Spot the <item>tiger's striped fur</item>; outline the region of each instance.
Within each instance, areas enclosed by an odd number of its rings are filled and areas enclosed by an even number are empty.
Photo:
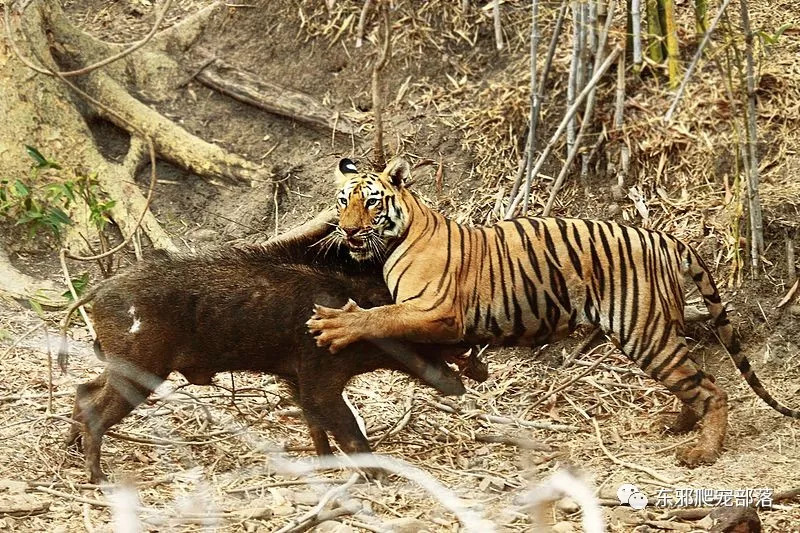
[[[679,458],[688,465],[714,462],[721,451],[727,426],[727,394],[691,360],[684,333],[684,277],[689,274],[701,293],[718,334],[748,384],[770,406],[785,415],[800,419],[800,412],[782,406],[765,390],[742,353],[710,272],[694,249],[669,234],[610,222],[563,218],[517,218],[488,227],[469,227],[457,224],[427,207],[402,184],[411,172],[407,162],[395,159],[382,174],[359,173],[350,160],[343,160],[337,173],[340,181],[338,239],[346,243],[356,258],[364,259],[377,255],[384,259],[384,277],[396,304],[363,310],[353,303],[340,310],[318,307],[308,326],[318,335],[318,345],[329,345],[332,352],[363,338],[402,338],[414,341],[488,343],[496,345],[539,345],[563,338],[583,322],[597,326],[616,341],[620,349],[649,375],[664,385],[685,404],[676,428],[689,431],[700,418],[704,423],[698,444],[680,451]]]

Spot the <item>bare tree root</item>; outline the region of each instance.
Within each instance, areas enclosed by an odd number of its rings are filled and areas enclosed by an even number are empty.
[[[60,295],[64,291],[51,281],[33,277],[21,272],[13,266],[4,250],[0,247],[0,285],[0,296],[24,301],[34,299],[41,304],[48,307],[61,307],[67,303],[67,299]]]

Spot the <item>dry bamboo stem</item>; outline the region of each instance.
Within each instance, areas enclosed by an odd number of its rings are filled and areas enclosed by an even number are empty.
[[[617,58],[622,51],[622,47],[616,46],[595,73],[584,89],[578,96],[566,112],[561,122],[539,157],[531,174],[537,175],[543,164],[554,148],[556,143],[566,129],[568,123],[574,116],[580,106],[597,84],[599,80]],[[522,199],[524,191],[520,191],[507,210],[505,218],[508,219],[512,217]]]
[[[532,176],[531,175],[535,134],[534,123],[535,120],[534,115],[538,114],[539,105],[539,95],[537,85],[537,55],[539,38],[538,21],[538,0],[531,0],[531,7],[532,20],[531,25],[530,58],[530,66],[531,106],[529,122],[530,125],[525,157],[526,162],[526,175],[524,191],[523,213],[527,213],[531,182]]]
[[[748,192],[751,228],[751,264],[754,276],[758,276],[758,265],[760,256],[764,250],[762,213],[759,194],[759,159],[757,149],[756,102],[753,51],[753,33],[751,29],[747,0],[740,0],[742,27],[745,34],[746,76],[748,101],[747,112],[747,130],[749,159],[748,186]]]
[[[679,80],[679,46],[677,34],[677,28],[675,20],[674,5],[673,0],[664,0],[666,44],[667,48],[667,58],[670,88],[674,88],[678,86]]]
[[[704,36],[702,42],[698,47],[690,65],[686,72],[675,96],[673,102],[664,117],[664,122],[669,123],[675,111],[693,73],[705,48],[708,44],[711,36],[719,22],[730,0],[724,0],[719,10],[710,27]]]
[[[562,0],[561,6],[558,15],[549,46],[548,53],[544,63],[538,86],[538,96],[536,101],[539,105],[534,111],[532,124],[529,128],[528,135],[525,146],[532,146],[530,153],[535,151],[536,134],[541,104],[544,97],[544,90],[546,86],[551,68],[552,62],[560,35],[562,30],[568,4],[567,0]],[[518,172],[509,197],[510,203],[515,198],[522,183],[522,177],[526,175],[526,171],[530,167],[532,168],[532,160],[526,159],[528,152],[526,151],[523,155]],[[531,175],[529,170],[527,175]]]
[[[585,75],[585,54],[587,35],[587,21],[588,17],[586,1],[580,0],[578,14],[578,41],[577,46],[578,50],[576,74],[576,93],[583,89]]]
[[[572,54],[568,79],[567,96],[567,107],[571,107],[575,100],[577,81],[579,57],[579,42],[580,24],[579,5],[577,1],[571,2],[573,38],[572,49]],[[571,149],[575,140],[575,122],[574,117],[569,120],[567,126],[566,143],[568,152]]]
[[[631,0],[631,7],[632,35],[633,53],[634,71],[638,73],[642,67],[642,55],[641,32],[641,7],[640,0]]]
[[[503,49],[504,44],[503,39],[502,29],[500,13],[500,0],[495,0],[493,7],[494,28],[495,34],[496,46],[498,51]]]
[[[625,60],[624,54],[617,67],[617,78],[615,106],[614,121],[614,127],[620,140],[620,154],[619,168],[617,174],[617,185],[623,188],[629,169],[629,159],[628,148],[622,133],[624,125],[625,82]]]
[[[361,48],[365,31],[365,26],[372,0],[365,0],[364,4],[359,17],[359,21],[357,31],[356,48]]]
[[[596,90],[596,85],[590,92],[587,101],[582,122],[575,143],[568,153],[568,156],[553,186],[547,203],[542,214],[544,216],[549,216],[556,196],[560,189],[565,179],[567,173],[573,161],[577,154],[594,110]],[[600,42],[598,48],[598,53],[595,59],[594,69],[597,70],[600,64],[613,17],[615,6],[614,0],[611,0],[608,7],[609,13],[606,23],[600,37]]]
[[[795,266],[795,251],[793,239],[789,231],[787,231],[785,235],[786,254],[787,270],[787,275],[788,285],[792,285],[797,278]]]

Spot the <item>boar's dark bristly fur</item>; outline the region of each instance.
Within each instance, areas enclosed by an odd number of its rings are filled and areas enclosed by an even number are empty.
[[[78,386],[72,419],[82,423],[71,426],[67,442],[71,444],[81,436],[92,483],[105,479],[99,464],[102,435],[139,405],[173,371],[179,371],[192,384],[210,384],[214,374],[224,371],[253,371],[273,374],[284,379],[290,386],[306,418],[317,454],[331,454],[327,433],[331,432],[345,453],[369,453],[369,445],[341,394],[346,384],[353,376],[386,367],[412,374],[448,395],[465,392],[459,377],[446,364],[443,359],[465,351],[464,347],[400,344],[357,344],[335,357],[316,346],[305,325],[314,303],[339,308],[352,298],[365,308],[390,303],[390,296],[377,267],[357,267],[335,249],[324,255],[312,246],[326,231],[317,229],[281,242],[242,248],[231,248],[195,255],[158,256],[131,267],[92,290],[79,303],[93,300],[92,315],[97,333],[96,352],[108,362],[100,377]],[[478,364],[466,373],[480,380],[486,378],[485,368]],[[66,367],[66,350],[62,348],[58,361]]]

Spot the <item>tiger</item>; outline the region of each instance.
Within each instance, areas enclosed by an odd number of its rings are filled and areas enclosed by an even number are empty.
[[[800,418],[800,411],[786,408],[766,391],[744,355],[708,267],[692,246],[667,233],[608,221],[549,217],[520,217],[477,228],[459,224],[425,205],[407,186],[412,170],[406,159],[396,158],[381,172],[360,172],[352,160],[342,159],[334,171],[337,187],[338,225],[330,238],[347,247],[354,259],[383,261],[383,277],[396,303],[362,310],[352,299],[341,310],[317,306],[307,325],[319,344],[334,353],[357,340],[391,338],[425,342],[536,346],[560,340],[584,323],[600,328],[628,358],[677,397],[683,406],[672,428],[676,433],[688,433],[700,422],[700,431],[696,442],[677,449],[677,461],[689,467],[714,463],[721,454],[727,428],[728,409],[726,392],[691,357],[684,330],[684,276],[690,276],[703,298],[718,336],[747,383],[767,404],[787,417]]]

